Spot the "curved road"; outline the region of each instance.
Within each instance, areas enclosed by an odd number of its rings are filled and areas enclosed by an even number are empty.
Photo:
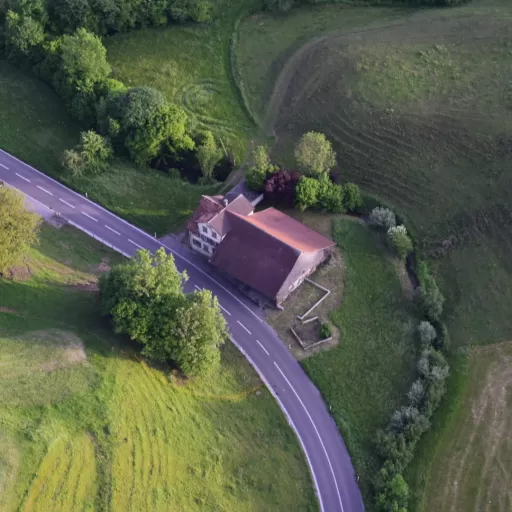
[[[273,330],[264,321],[258,308],[245,299],[233,286],[215,274],[203,259],[176,242],[163,247],[174,256],[179,269],[188,273],[187,290],[208,288],[218,297],[230,330],[233,341],[251,363],[276,399],[297,436],[307,459],[322,511],[359,512],[364,510],[362,499],[348,452],[335,424],[319,392]],[[156,239],[84,197],[0,149],[0,179],[10,186],[17,189],[36,202],[58,213],[73,225],[128,257],[142,247],[154,251],[164,245]]]

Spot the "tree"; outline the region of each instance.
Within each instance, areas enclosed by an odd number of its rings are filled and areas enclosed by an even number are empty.
[[[416,290],[415,295],[415,299],[422,314],[429,320],[435,322],[439,321],[442,314],[445,299],[434,278],[429,272],[425,264],[420,264],[418,273],[420,282],[420,286]]]
[[[412,251],[413,247],[412,241],[409,236],[405,227],[406,226],[401,225],[399,226],[392,227],[388,229],[387,237],[388,243],[392,250],[402,259],[403,259]]]
[[[177,310],[176,317],[176,324],[174,330],[174,359],[180,368],[185,374],[191,376],[208,374],[220,364],[220,353],[218,349],[225,341],[228,335],[224,318],[220,310],[217,299],[213,297],[211,291],[203,290],[190,295],[185,305]]]
[[[418,334],[421,344],[425,346],[429,346],[433,344],[433,343],[437,337],[437,333],[434,327],[430,322],[426,321],[422,321],[418,326],[417,330]]]
[[[66,95],[71,96],[77,92],[91,93],[94,89],[95,85],[104,81],[110,73],[111,69],[107,61],[107,53],[100,38],[83,28],[79,28],[74,35],[65,35],[62,39],[62,43],[60,48],[62,57],[61,69],[63,82],[62,86]]]
[[[401,474],[397,474],[392,479],[382,493],[378,494],[377,501],[378,510],[382,512],[407,512],[407,508],[409,493],[409,489],[407,484]]]
[[[295,156],[300,170],[305,176],[318,177],[327,174],[333,168],[336,163],[336,155],[331,144],[327,139],[324,134],[316,132],[309,132],[304,134],[295,149]]]
[[[213,369],[219,361],[218,348],[226,337],[226,326],[216,299],[208,291],[198,292],[187,296],[182,289],[188,275],[177,270],[173,257],[160,248],[153,256],[146,250],[139,251],[134,258],[127,263],[115,267],[100,279],[100,298],[103,313],[111,316],[115,332],[126,334],[143,345],[142,353],[153,360],[164,362],[170,360],[174,361],[185,375],[196,375],[203,374]]]
[[[64,168],[74,177],[78,177],[84,174],[91,174],[103,172],[108,168],[108,162],[113,153],[110,141],[93,131],[81,132],[81,142],[75,149],[64,151],[61,162]]]
[[[300,177],[298,173],[286,171],[287,170],[280,170],[271,175],[266,181],[265,186],[265,197],[272,202],[280,204],[284,206],[293,207],[295,202],[295,195],[296,187]]]
[[[112,126],[112,119],[119,124],[118,139],[127,149],[133,161],[141,165],[145,164],[158,155],[164,148],[174,153],[183,150],[190,150],[194,148],[194,143],[189,134],[187,128],[188,117],[185,111],[176,105],[168,103],[162,93],[150,87],[138,87],[123,91],[112,91],[107,100],[107,104],[102,110],[101,126]]]
[[[312,207],[317,206],[319,193],[320,185],[319,181],[313,178],[309,178],[304,176],[299,179],[296,189],[296,200],[299,207],[301,211],[305,211],[308,208]]]
[[[396,226],[396,218],[394,213],[390,209],[382,207],[376,207],[371,211],[369,218],[369,224],[373,227],[379,229],[385,230],[386,232],[391,228]]]
[[[351,212],[359,208],[363,205],[363,201],[359,187],[353,183],[347,183],[344,187],[344,206],[346,210]]]
[[[259,191],[263,191],[267,177],[278,170],[277,166],[273,165],[270,160],[267,150],[264,146],[257,146],[253,153],[253,163],[246,175],[247,186],[252,190]]]
[[[206,179],[211,180],[213,175],[213,171],[216,164],[222,157],[222,152],[215,140],[213,133],[210,131],[206,131],[203,135],[201,142],[197,147],[197,157],[199,161],[203,175]]]
[[[40,223],[40,218],[34,213],[30,212],[25,209],[23,196],[19,193],[2,185],[0,188],[0,273],[4,273],[12,266],[19,262],[21,257],[25,254],[28,249],[37,242]]]
[[[29,16],[25,16],[13,11],[8,11],[6,19],[6,38],[7,44],[10,49],[9,56],[11,58],[15,57],[17,51],[27,57],[33,48],[41,45],[45,37],[43,24]]]

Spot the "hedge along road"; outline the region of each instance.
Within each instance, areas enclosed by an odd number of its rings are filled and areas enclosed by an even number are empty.
[[[229,327],[231,339],[253,366],[277,401],[298,438],[308,463],[322,511],[359,512],[365,509],[348,452],[334,422],[319,392],[273,330],[264,322],[261,311],[247,300],[230,284],[215,274],[204,260],[176,242],[165,245],[150,235],[0,149],[0,180],[23,193],[31,200],[59,214],[72,225],[129,258],[138,250],[143,248],[154,252],[162,246],[175,257],[177,267],[188,274],[187,291],[205,288],[210,289],[217,297]]]

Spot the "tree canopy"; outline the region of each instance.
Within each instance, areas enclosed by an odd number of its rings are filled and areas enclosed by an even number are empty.
[[[23,196],[19,193],[2,185],[0,188],[0,273],[4,273],[12,266],[19,262],[21,257],[25,254],[28,249],[37,242],[40,223],[40,218],[34,213],[30,212],[25,208]]]
[[[153,256],[146,250],[139,251],[134,258],[125,264],[114,267],[109,273],[100,280],[100,296],[103,313],[112,316],[115,332],[128,334],[130,338],[143,344],[143,354],[156,361],[174,361],[183,373],[190,376],[204,374],[214,369],[220,360],[219,347],[224,341],[227,335],[225,323],[216,299],[208,291],[196,292],[187,296],[182,289],[187,278],[186,273],[180,273],[175,266],[174,258],[161,248]]]
[[[304,134],[295,149],[295,156],[300,171],[306,176],[317,177],[328,173],[336,164],[336,155],[333,149],[330,141],[328,141],[324,134],[316,132],[309,132]]]
[[[63,36],[60,48],[62,59],[61,69],[64,75],[65,81],[72,87],[74,91],[83,92],[92,92],[94,88],[95,84],[103,82],[111,72],[111,68],[107,61],[107,54],[100,38],[81,27],[74,35],[67,35]]]

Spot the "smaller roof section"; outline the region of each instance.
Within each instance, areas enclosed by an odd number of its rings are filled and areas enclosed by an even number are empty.
[[[234,213],[245,217],[250,215],[254,209],[253,205],[241,194],[237,196],[237,197],[230,201],[227,196],[222,199],[224,207],[221,211],[208,221],[209,226],[213,229],[222,237],[229,231],[230,227],[229,220],[229,216],[226,215],[226,212]]]
[[[301,252],[312,252],[332,247],[336,244],[333,241],[308,227],[280,211],[272,207],[267,209],[253,214],[245,219],[245,220],[266,233]]]
[[[197,234],[199,233],[198,226],[199,223],[207,223],[225,208],[219,197],[212,197],[203,195],[193,215],[187,223],[187,229]]]

